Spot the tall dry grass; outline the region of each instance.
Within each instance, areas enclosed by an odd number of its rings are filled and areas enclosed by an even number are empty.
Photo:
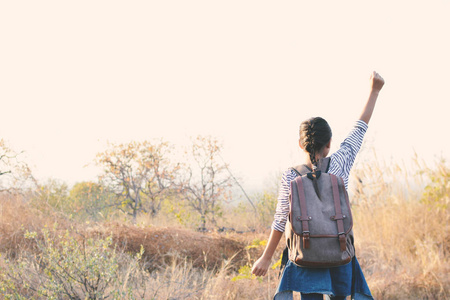
[[[423,164],[416,164],[415,171],[408,170],[408,166],[373,164],[364,166],[356,173],[358,177],[353,208],[357,253],[369,284],[375,297],[379,299],[448,299],[450,284],[449,238],[449,219],[450,171],[444,162],[440,162],[433,170]]]
[[[118,290],[125,299],[272,299],[278,282],[278,268],[270,269],[266,278],[256,278],[250,274],[250,267],[264,249],[264,240],[268,238],[270,221],[256,220],[253,210],[244,206],[225,210],[224,225],[242,223],[243,233],[230,232],[220,233],[201,233],[175,225],[179,223],[164,218],[142,220],[139,226],[121,222],[99,223],[79,223],[28,205],[26,197],[8,197],[0,198],[0,278],[12,278],[10,270],[20,271],[19,264],[26,261],[21,270],[33,277],[35,282],[48,280],[43,269],[29,267],[39,265],[39,250],[32,240],[23,237],[27,231],[37,232],[37,239],[42,228],[49,228],[57,221],[60,231],[69,230],[83,245],[83,239],[95,238],[100,239],[111,235],[117,256],[116,283],[108,287],[105,291]],[[448,299],[450,286],[449,273],[449,169],[443,161],[430,169],[423,164],[411,171],[409,167],[390,164],[373,163],[355,168],[352,188],[353,210],[357,255],[375,299]],[[16,287],[18,292],[9,299],[46,299],[38,294]],[[275,266],[284,245],[282,241],[273,259]],[[143,257],[138,262],[134,255],[143,245],[144,251]],[[255,224],[264,230],[250,231]],[[171,227],[161,227],[156,223],[163,223]],[[8,290],[0,291],[4,297]],[[263,201],[271,203],[266,196]]]

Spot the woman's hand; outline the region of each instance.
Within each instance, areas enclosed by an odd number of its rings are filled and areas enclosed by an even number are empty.
[[[263,254],[254,264],[252,270],[252,274],[256,275],[257,276],[263,276],[266,274],[271,262],[272,257],[283,234],[284,233],[273,229],[272,229],[270,234],[269,239]]]
[[[256,275],[257,276],[265,276],[270,265],[271,261],[271,259],[268,259],[263,256],[261,256],[254,264],[252,270],[252,274]]]
[[[372,91],[379,92],[382,88],[385,82],[384,80],[377,72],[373,71],[370,77]]]

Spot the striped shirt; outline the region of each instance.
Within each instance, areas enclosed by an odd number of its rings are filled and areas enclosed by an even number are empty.
[[[346,188],[348,188],[349,173],[356,157],[356,156],[360,149],[365,133],[369,127],[363,120],[358,120],[348,136],[341,144],[339,150],[332,154],[330,158],[330,163],[328,173],[330,173],[343,178]],[[289,212],[289,204],[290,182],[298,176],[291,168],[283,173],[280,184],[277,206],[272,225],[272,229],[282,232],[284,232],[288,214]]]

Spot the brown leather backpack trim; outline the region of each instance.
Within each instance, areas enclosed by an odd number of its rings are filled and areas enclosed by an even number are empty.
[[[332,218],[336,221],[337,224],[339,240],[341,251],[345,251],[346,249],[346,240],[344,227],[343,220],[344,216],[342,213],[341,205],[340,201],[338,185],[337,178],[334,174],[330,174],[331,182],[332,182],[333,198],[335,207],[335,211],[336,215]]]
[[[306,203],[305,192],[304,194],[304,189],[301,177],[300,176],[300,180],[294,180],[297,184],[298,193],[300,205],[301,213],[300,220],[302,223],[302,234],[301,234],[303,241],[303,248],[307,250],[310,246],[309,240],[310,236],[309,227],[308,221],[312,218],[311,217],[307,215]]]
[[[352,257],[348,257],[347,259],[343,260],[338,263],[334,262],[314,262],[306,261],[302,260],[299,256],[297,256],[294,262],[298,265],[305,267],[334,267],[348,264],[349,263],[352,261]]]

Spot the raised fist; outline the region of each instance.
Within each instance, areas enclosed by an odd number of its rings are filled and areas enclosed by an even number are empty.
[[[377,72],[373,71],[370,77],[371,85],[372,90],[376,91],[380,91],[382,88],[385,82],[384,80]]]

